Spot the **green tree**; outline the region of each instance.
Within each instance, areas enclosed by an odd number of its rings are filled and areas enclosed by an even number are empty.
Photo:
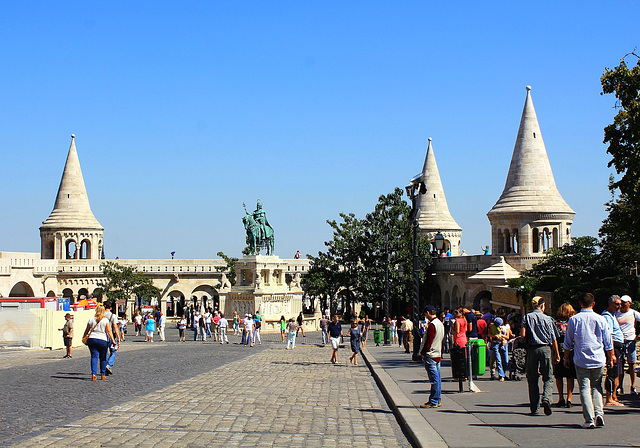
[[[583,293],[590,292],[595,295],[598,308],[604,308],[610,295],[627,293],[634,288],[633,283],[633,278],[628,275],[620,275],[612,267],[604,253],[599,251],[600,243],[598,239],[590,236],[573,238],[571,244],[567,244],[560,248],[551,248],[544,258],[530,269],[521,272],[521,278],[509,280],[508,284],[513,287],[523,287],[524,297],[530,297],[538,291],[554,292],[554,308],[565,302],[571,303],[574,307],[578,306],[578,301]]]
[[[133,266],[124,266],[112,261],[108,261],[101,264],[101,268],[105,279],[99,282],[98,285],[103,291],[107,298],[114,301],[127,300],[134,294],[139,298],[149,300],[154,297],[160,298],[161,292],[158,288],[153,285],[152,279],[137,271],[137,268]]]
[[[238,258],[228,256],[221,251],[216,254],[220,257],[225,261],[227,267],[215,267],[220,272],[227,271],[227,277],[232,286],[236,284],[236,267],[235,265],[238,260]]]
[[[403,191],[397,187],[392,193],[381,195],[373,211],[367,214],[364,219],[359,219],[352,213],[340,213],[341,222],[331,220],[327,222],[333,230],[333,238],[325,243],[326,252],[319,252],[317,256],[307,255],[311,262],[311,267],[302,284],[306,292],[312,295],[322,295],[330,298],[341,289],[345,288],[352,292],[357,300],[368,302],[382,302],[385,298],[385,271],[387,264],[387,250],[389,258],[389,272],[390,302],[410,302],[413,296],[412,281],[413,261],[412,230],[409,219],[411,208],[403,198]],[[430,267],[428,256],[430,244],[423,237],[418,244],[423,261],[420,277],[424,281],[425,273]],[[399,272],[400,267],[406,275],[401,280]]]
[[[633,52],[626,55],[615,69],[606,68],[601,80],[603,94],[614,94],[616,100],[615,107],[618,111],[613,122],[604,128],[604,143],[608,144],[607,152],[612,156],[607,166],[615,168],[618,179],[611,177],[609,186],[613,198],[606,204],[608,215],[600,230],[604,255],[620,274],[630,269],[640,257],[640,79],[640,58]],[[629,69],[626,60],[633,57],[637,64]]]

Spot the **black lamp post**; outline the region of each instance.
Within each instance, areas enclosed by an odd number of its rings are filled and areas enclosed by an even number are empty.
[[[413,287],[414,291],[413,310],[413,340],[414,348],[412,358],[415,362],[420,361],[418,353],[419,349],[418,341],[419,337],[418,326],[419,328],[419,266],[418,243],[418,230],[419,210],[417,206],[418,195],[427,193],[427,189],[422,174],[411,180],[411,183],[405,187],[407,195],[411,200],[412,204],[412,210],[410,218],[413,232]]]

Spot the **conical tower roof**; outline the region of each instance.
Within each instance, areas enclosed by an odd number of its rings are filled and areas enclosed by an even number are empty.
[[[529,212],[544,213],[558,213],[575,214],[559,193],[554,178],[542,137],[537,117],[530,92],[531,87],[527,86],[527,94],[515,145],[505,186],[500,198],[489,212],[489,216],[496,214]]]
[[[422,173],[416,177],[424,182],[427,188],[426,193],[418,195],[417,204],[419,211],[419,229],[422,231],[436,231],[441,230],[458,231],[462,230],[453,218],[449,210],[434,153],[431,142],[430,137]]]
[[[104,230],[93,214],[91,210],[75,145],[75,135],[71,134],[72,139],[54,207],[50,215],[40,228],[43,229],[49,228],[53,229],[83,229]]]

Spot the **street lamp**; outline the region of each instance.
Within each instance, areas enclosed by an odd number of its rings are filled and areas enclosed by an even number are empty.
[[[434,237],[434,242],[436,250],[438,254],[438,257],[442,252],[444,248],[445,238],[440,231],[439,229],[437,233]]]
[[[416,363],[420,360],[418,355],[419,349],[418,338],[419,340],[419,321],[418,317],[419,311],[419,267],[418,244],[418,230],[419,210],[417,206],[417,200],[420,194],[425,194],[427,190],[422,174],[413,178],[410,183],[405,188],[407,195],[410,199],[412,204],[412,209],[410,217],[413,233],[413,284],[414,288],[413,313],[413,338],[414,348],[412,358]]]

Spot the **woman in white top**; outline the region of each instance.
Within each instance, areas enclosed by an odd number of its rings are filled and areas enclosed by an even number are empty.
[[[105,310],[104,306],[100,305],[96,308],[95,316],[88,321],[83,337],[89,335],[87,343],[91,354],[91,362],[92,380],[97,381],[98,359],[100,362],[100,371],[102,380],[106,380],[107,353],[109,345],[113,343],[114,338],[110,322],[105,316]]]

